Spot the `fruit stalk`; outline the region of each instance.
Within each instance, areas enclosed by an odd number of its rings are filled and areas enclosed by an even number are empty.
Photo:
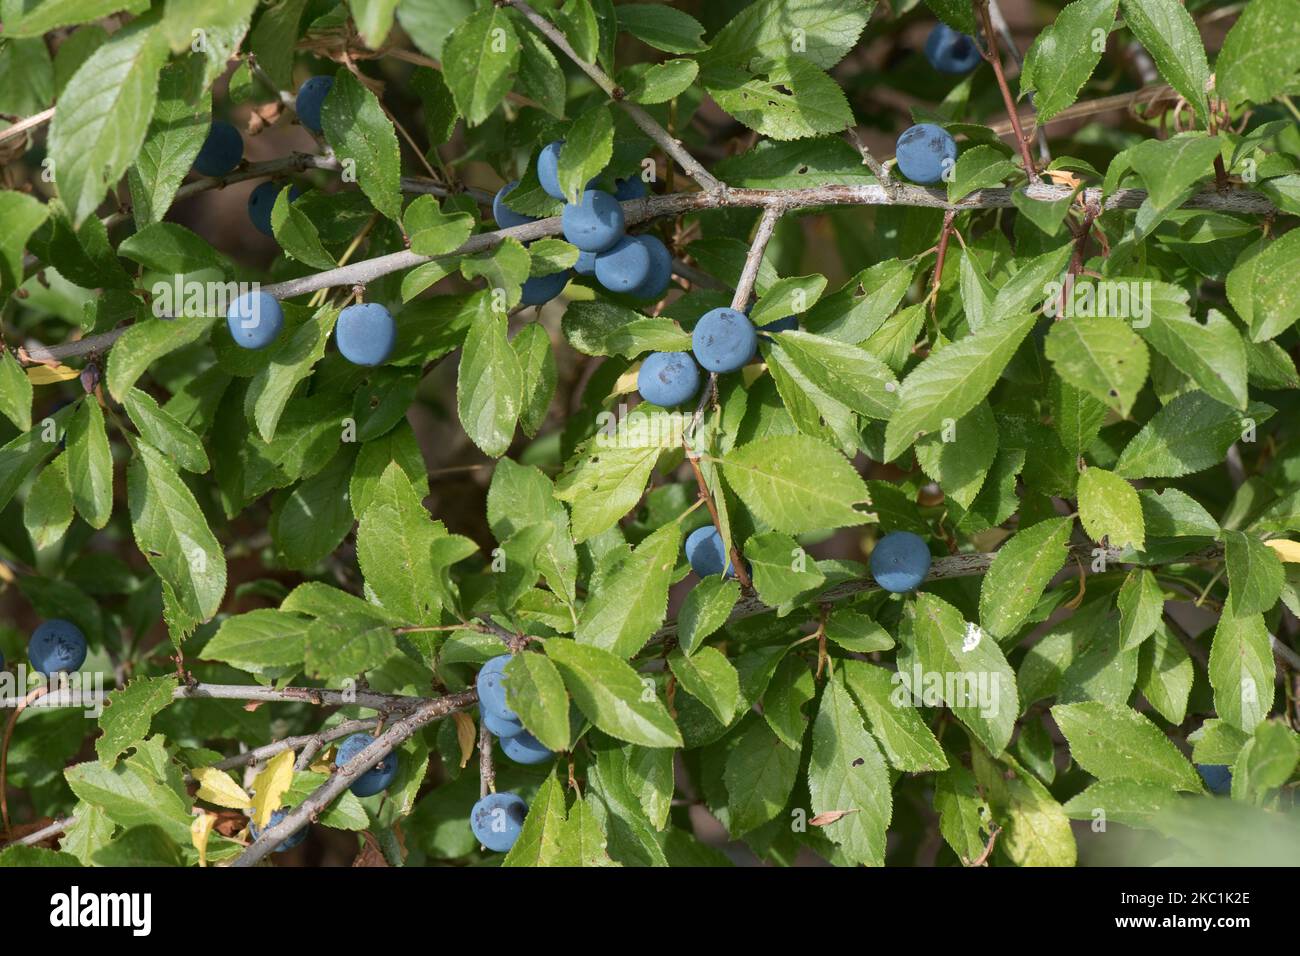
[[[998,86],[1003,98],[1007,113],[1024,166],[1031,183],[1036,183],[1040,180],[1021,126],[1018,113],[1003,71],[996,33],[992,26],[988,6],[988,0],[976,0],[975,9],[982,26],[988,49],[986,56],[994,71]]]

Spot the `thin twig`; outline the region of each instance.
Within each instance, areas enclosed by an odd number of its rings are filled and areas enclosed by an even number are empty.
[[[480,798],[486,797],[490,793],[495,792],[495,772],[493,758],[493,735],[484,722],[480,721],[478,748],[479,754]]]
[[[993,69],[998,86],[1001,93],[1017,146],[1020,152],[1025,171],[1031,182],[1037,183],[1039,178],[1022,129],[1015,102],[1012,96],[1003,70],[996,33],[991,24],[987,0],[975,0],[975,9],[982,23],[984,35],[988,46],[986,57]]]
[[[242,853],[230,866],[240,868],[252,866],[269,854],[284,841],[312,820],[357,779],[426,725],[459,710],[467,709],[477,703],[477,691],[469,690],[426,701],[414,710],[394,721],[370,744],[298,805],[288,812],[279,822],[264,829],[257,840]]]
[[[52,107],[41,112],[17,121],[8,127],[0,131],[0,144],[19,135],[27,130],[37,128],[52,120],[56,109]]]
[[[623,91],[596,63],[588,63],[579,56],[562,33],[548,20],[539,14],[524,0],[509,0],[509,4],[578,66],[591,80],[626,112],[641,130],[653,140],[671,157],[676,160],[683,170],[707,191],[725,190],[725,185],[713,176],[696,160],[652,117],[640,105],[625,100]]]

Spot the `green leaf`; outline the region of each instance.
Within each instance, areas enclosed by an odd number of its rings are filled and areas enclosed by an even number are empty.
[[[1178,0],[1120,0],[1126,24],[1152,57],[1161,74],[1194,108],[1202,124],[1208,119],[1207,83],[1209,79],[1209,67],[1199,33],[1191,16]]]
[[[1261,403],[1252,403],[1244,413],[1211,398],[1200,390],[1179,394],[1167,404],[1128,442],[1115,465],[1114,473],[1127,478],[1178,477],[1222,464],[1229,447],[1255,426],[1271,417],[1273,409]]]
[[[172,788],[162,783],[133,757],[110,768],[97,760],[74,765],[64,770],[64,776],[70,788],[77,797],[89,804],[102,809],[111,820],[123,827],[150,825],[161,826],[171,838],[189,843],[190,803]]]
[[[460,270],[465,279],[485,278],[490,292],[504,291],[504,302],[500,303],[500,308],[512,308],[519,303],[522,286],[528,277],[531,269],[531,258],[522,243],[512,238],[507,238],[488,251],[460,259]]]
[[[1120,615],[1120,627],[1121,643],[1123,650],[1130,650],[1142,644],[1159,627],[1164,607],[1164,595],[1153,572],[1143,568],[1134,568],[1127,576],[1117,595],[1117,604]]]
[[[1046,354],[1063,380],[1104,403],[1126,418],[1147,377],[1149,359],[1146,346],[1125,321],[1109,316],[1076,316],[1053,323],[1046,341]]]
[[[100,529],[106,525],[112,513],[112,493],[113,463],[102,411],[94,395],[87,395],[74,414],[68,426],[66,455],[69,484],[76,509],[92,528]]]
[[[1173,488],[1158,493],[1149,489],[1144,489],[1139,492],[1146,530],[1153,537],[1168,537],[1197,536],[1218,537],[1219,525],[1200,504],[1185,493]]]
[[[305,642],[304,669],[311,676],[329,680],[349,678],[381,666],[398,648],[390,625],[378,621],[372,616],[361,614],[346,614],[317,618],[307,629]]]
[[[558,177],[560,185],[570,203],[579,203],[587,183],[607,166],[611,158],[614,140],[613,118],[609,106],[602,102],[592,107],[577,118],[568,131],[558,160]]]
[[[669,102],[689,89],[698,74],[699,66],[693,59],[679,58],[653,64],[636,64],[619,73],[619,85],[623,87],[626,97],[634,102],[649,105]]]
[[[1139,209],[1135,221],[1135,238],[1145,237],[1194,191],[1196,183],[1213,173],[1213,160],[1219,155],[1221,147],[1218,138],[1202,133],[1179,134],[1168,140],[1147,139],[1130,149],[1127,155],[1133,169],[1140,174],[1149,193]],[[1171,0],[1158,0],[1162,4]]]
[[[1248,361],[1245,342],[1236,327],[1219,311],[1211,309],[1204,324],[1192,317],[1187,306],[1187,292],[1179,287],[1164,283],[1149,283],[1153,288],[1149,323],[1135,323],[1134,327],[1147,342],[1212,397],[1228,405],[1245,411],[1248,405],[1247,384]]]
[[[507,705],[516,712],[527,730],[549,749],[558,752],[570,749],[569,703],[563,680],[551,660],[542,654],[523,653],[514,655],[505,670]]]
[[[899,686],[896,675],[888,669],[858,660],[846,659],[840,665],[845,683],[865,715],[871,732],[880,744],[890,765],[897,770],[916,773],[947,770],[949,763],[941,747],[915,707],[896,704],[894,697]]]
[[[209,461],[201,441],[191,430],[157,404],[151,395],[133,387],[126,395],[123,404],[128,415],[145,440],[175,461],[179,467],[191,472],[202,473],[208,471]]]
[[[1209,678],[1214,691],[1215,708],[1219,717],[1238,729],[1250,733],[1267,716],[1273,705],[1275,667],[1267,629],[1261,614],[1236,615],[1226,608],[1215,629],[1209,661]]]
[[[1243,252],[1226,279],[1226,290],[1229,302],[1249,327],[1252,342],[1262,342],[1273,339],[1293,325],[1300,316],[1300,276],[1290,266],[1300,254],[1300,236],[1293,230],[1266,244],[1262,243],[1249,247]]]
[[[678,613],[678,644],[688,655],[701,646],[702,642],[725,624],[740,595],[740,587],[737,581],[715,574],[702,580],[689,592]]]
[[[875,3],[854,0],[828,5],[820,0],[760,0],[747,6],[729,20],[715,35],[708,53],[701,59],[709,63],[719,62],[738,65],[785,56],[789,53],[791,38],[798,30],[805,48],[798,54],[821,69],[830,69],[854,47],[872,14]]]
[[[833,79],[810,62],[805,54],[764,61],[763,75],[755,75],[742,69],[720,66],[708,66],[702,76],[702,83],[718,105],[738,121],[772,139],[786,141],[839,132],[852,124],[853,115],[843,91]]]
[[[777,531],[751,536],[745,544],[744,557],[751,564],[754,586],[764,603],[774,607],[784,605],[803,593],[819,587],[825,580],[825,576],[792,537]]]
[[[1063,804],[1069,818],[1091,822],[1099,819],[1098,811],[1104,811],[1105,819],[1133,827],[1150,828],[1159,816],[1174,807],[1182,798],[1166,786],[1120,779],[1095,782]]]
[[[40,472],[30,488],[23,512],[24,525],[32,540],[32,546],[38,551],[60,541],[74,517],[73,501],[67,473],[67,457],[61,454]]]
[[[604,649],[623,659],[631,657],[641,649],[663,620],[667,609],[667,591],[681,546],[681,528],[676,522],[670,522],[646,538],[603,579],[601,587],[589,596],[579,616],[574,637],[578,643]]]
[[[130,828],[93,854],[95,865],[109,867],[178,867],[182,865],[183,859],[180,845],[161,827],[152,824]]]
[[[1002,151],[986,145],[977,145],[963,152],[954,165],[948,187],[949,202],[955,202],[977,190],[1000,185],[1017,172],[1018,167],[1008,159]]]
[[[794,654],[789,654],[782,658],[762,696],[762,714],[768,725],[787,746],[796,749],[800,749],[809,719],[803,708],[817,696],[817,685],[813,672],[802,658]]]
[[[304,661],[306,633],[311,624],[308,620],[295,614],[273,609],[259,609],[226,618],[211,640],[205,645],[201,653],[205,660],[223,661],[239,669],[268,676],[275,676],[297,668]]]
[[[187,615],[197,621],[210,620],[219,608],[226,588],[226,563],[223,549],[210,529],[193,495],[164,455],[141,440],[128,470],[127,485],[133,532],[137,546]]]
[[[964,767],[956,766],[936,776],[934,806],[939,815],[939,829],[944,839],[964,864],[970,865],[984,853],[990,821],[990,811],[972,773]]]
[[[616,438],[610,447],[598,446],[574,468],[562,474],[555,485],[555,497],[570,503],[573,509],[573,539],[580,543],[591,539],[612,527],[640,500],[650,474],[664,449],[659,443],[642,446],[622,447]],[[620,421],[619,429],[622,434],[631,416]]]
[[[690,351],[692,338],[672,320],[664,316],[646,317],[628,308],[610,302],[574,302],[562,317],[562,329],[566,339],[578,351],[591,356],[619,355],[630,358],[646,351]]]
[[[526,435],[535,436],[545,422],[555,393],[558,377],[556,362],[549,335],[541,323],[533,323],[523,327],[510,344],[519,359],[522,378],[522,405],[519,424]]]
[[[356,181],[375,208],[392,221],[399,222],[401,218],[402,199],[400,185],[401,163],[399,145],[394,127],[376,96],[347,70],[339,70],[321,108],[321,120],[324,136],[338,159],[346,165],[355,164]]]
[[[393,25],[394,13],[399,0],[348,0],[348,6],[351,11],[356,27],[367,47],[376,51],[382,47]]]
[[[1077,861],[1077,848],[1065,811],[1038,779],[1026,771],[1008,754],[994,761],[977,747],[972,754],[976,777],[987,799],[991,816],[1002,823],[1003,833],[999,841],[1000,850],[1015,865],[1023,867],[1054,866],[1074,866]]]
[[[822,827],[822,831],[841,848],[848,858],[856,863],[877,866],[884,864],[886,830],[893,812],[889,773],[874,738],[865,729],[861,715],[841,675],[832,670],[813,724],[810,761],[807,772],[812,814],[819,815],[841,810],[844,815]]]
[[[693,17],[666,4],[654,3],[627,3],[614,7],[617,16],[619,28],[631,34],[656,49],[670,53],[683,54],[701,52],[709,47],[703,40],[704,27]]]
[[[1145,544],[1145,526],[1137,491],[1129,482],[1110,471],[1093,467],[1083,472],[1078,482],[1078,502],[1080,519],[1084,529],[1095,542],[1108,539],[1110,546],[1121,548],[1129,546],[1141,551]]]
[[[250,48],[258,64],[267,74],[277,89],[291,88],[295,44],[298,37],[298,28],[307,0],[282,0],[267,9],[259,18],[250,38]]]
[[[1158,623],[1150,639],[1144,642],[1139,653],[1138,688],[1154,709],[1166,720],[1175,726],[1181,724],[1185,717],[1194,677],[1192,661],[1183,646],[1167,627]]]
[[[980,624],[995,639],[1007,638],[1017,632],[1033,610],[1046,587],[1065,564],[1068,554],[1068,545],[1073,523],[1070,518],[1050,518],[1018,531],[1000,548],[983,580],[980,592]]]
[[[1224,40],[1215,64],[1216,91],[1233,111],[1246,102],[1262,104],[1294,89],[1297,67],[1300,63],[1300,38],[1291,27],[1300,15],[1300,5],[1294,0],[1256,0],[1244,8]]]
[[[800,762],[800,749],[787,746],[759,716],[751,713],[744,719],[730,744],[722,779],[727,791],[727,827],[733,837],[739,837],[775,819],[785,807],[794,785]]]
[[[557,666],[571,695],[584,715],[598,728],[613,737],[646,747],[681,747],[683,743],[680,732],[655,692],[651,678],[643,679],[623,660],[606,650],[558,638],[550,638],[545,643],[546,653]]]
[[[866,486],[852,465],[830,446],[803,435],[779,435],[763,438],[735,448],[721,462],[726,482],[756,515],[776,530],[794,534],[820,529],[860,525],[870,517],[852,506],[868,500]]]
[[[128,392],[154,361],[172,352],[194,343],[207,334],[213,320],[189,316],[185,321],[151,318],[128,327],[109,354],[107,369],[107,381],[110,393],[116,399],[122,402]]]
[[[940,432],[929,434],[916,443],[916,455],[918,463],[927,476],[939,483],[946,496],[964,508],[969,508],[981,489],[996,457],[998,442],[998,428],[990,406],[983,401],[959,420],[945,426]]]
[[[554,862],[555,866],[576,867],[605,867],[617,865],[610,858],[607,852],[607,838],[591,805],[579,795],[570,809],[560,840],[560,853]],[[659,753],[655,751],[642,751],[648,753]]]
[[[0,191],[0,219],[6,223],[6,228],[0,235],[0,291],[16,289],[22,282],[23,251],[30,236],[47,218],[50,207],[31,196],[13,191]]]
[[[905,608],[905,625],[900,633],[898,668],[902,681],[899,693],[908,692],[908,699],[930,704],[942,700],[972,734],[994,753],[1001,753],[1010,740],[1018,710],[1016,678],[996,642],[965,621],[958,609],[932,594],[919,593],[915,602]]]
[[[490,296],[482,295],[464,346],[457,375],[457,411],[466,433],[483,452],[492,457],[500,457],[509,447],[520,415],[523,381],[519,359],[507,339],[507,319],[505,314],[492,310]]]
[[[287,255],[315,269],[326,270],[334,268],[337,264],[334,258],[322,245],[316,226],[307,215],[291,202],[291,189],[280,189],[271,213],[271,222],[274,235]]]
[[[1229,603],[1233,615],[1240,617],[1267,612],[1276,604],[1283,587],[1283,567],[1276,552],[1255,536],[1227,529],[1224,533],[1226,567],[1229,583]]]
[[[1038,34],[1025,56],[1020,82],[1021,95],[1034,91],[1034,105],[1041,124],[1075,102],[1080,91],[1097,66],[1105,49],[1104,41],[1097,44],[1096,30],[1108,35],[1114,24],[1119,0],[1076,0],[1059,12],[1053,24]]]
[[[898,384],[890,368],[865,349],[806,332],[791,330],[774,336],[769,360],[789,366],[809,386],[848,408],[870,418],[888,420],[898,406]]]
[[[132,206],[132,216],[138,228],[161,221],[168,210],[183,179],[190,169],[207,136],[210,98],[205,94],[192,103],[189,98],[190,76],[179,64],[161,70],[157,101],[147,133],[128,175]]]
[[[95,742],[96,753],[101,761],[111,769],[119,757],[133,742],[147,737],[153,718],[171,702],[179,681],[173,676],[160,677],[138,677],[123,687],[109,693],[105,709],[98,719],[102,734]]]
[[[435,581],[431,552],[436,540],[445,535],[439,523],[433,521],[424,507],[420,495],[397,463],[390,463],[386,468],[359,523],[357,534],[357,555],[366,583],[381,605],[413,625],[435,623],[440,602],[439,591]]]
[[[72,215],[74,225],[79,225],[97,209],[109,187],[118,181],[140,152],[155,105],[160,72],[168,53],[166,41],[154,18],[144,17],[121,29],[88,57],[64,88],[49,134],[49,148],[60,196]]]
[[[942,429],[945,419],[958,420],[985,398],[1035,322],[1035,316],[1025,315],[1000,320],[960,340],[933,352],[910,373],[901,385],[897,411],[888,422],[883,459],[891,462],[924,434]]]
[[[459,24],[444,43],[442,72],[459,110],[471,126],[480,124],[491,115],[510,89],[520,60],[520,44],[515,29],[505,9],[492,5],[477,11]]]
[[[1051,708],[1052,717],[1069,743],[1071,756],[1084,770],[1103,781],[1121,779],[1164,786],[1172,789],[1200,793],[1203,789],[1199,776],[1191,765],[1170,741],[1150,720],[1127,707],[1089,701],[1071,704],[1059,704]]]
[[[732,721],[741,702],[741,693],[738,675],[735,668],[721,652],[711,647],[702,647],[689,656],[679,648],[673,651],[668,658],[668,664],[681,686],[686,692],[709,708],[721,724],[728,725]]]
[[[440,256],[451,252],[460,247],[473,231],[474,217],[465,212],[444,213],[433,195],[422,195],[413,200],[407,207],[403,215],[404,228],[410,237],[410,249],[419,255]]]
[[[33,391],[31,380],[10,352],[6,350],[0,350],[0,413],[10,420],[21,433],[30,430],[32,423],[32,413]]]
[[[516,31],[520,44],[520,59],[515,88],[526,95],[553,116],[563,118],[565,114],[567,87],[565,76],[559,63],[542,38],[530,29]]]
[[[531,867],[557,865],[561,851],[559,843],[565,828],[566,814],[564,790],[552,773],[541,786],[532,801],[518,838],[502,862],[503,867],[526,866]]]
[[[329,335],[338,317],[339,311],[336,307],[326,304],[290,334],[282,335],[279,341],[271,347],[270,360],[252,379],[244,396],[244,408],[247,418],[256,425],[259,434],[264,441],[271,442],[274,438],[282,415],[299,383],[310,375],[315,365],[324,355]]]

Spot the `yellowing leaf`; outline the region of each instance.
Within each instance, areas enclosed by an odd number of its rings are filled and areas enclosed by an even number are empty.
[[[460,767],[465,768],[475,748],[477,734],[474,720],[467,714],[463,712],[456,712],[452,715],[455,723],[457,739],[461,751]]]
[[[1268,547],[1272,548],[1283,562],[1292,563],[1300,563],[1300,542],[1284,539],[1272,539],[1264,542]]]
[[[253,784],[254,793],[252,803],[254,813],[253,821],[259,829],[263,829],[268,825],[271,814],[280,807],[283,795],[289,790],[292,780],[295,755],[292,750],[285,750],[273,757],[255,778]]]
[[[235,809],[246,809],[253,803],[247,793],[223,770],[213,767],[196,768],[191,775],[200,785],[196,798],[223,807]]]
[[[33,385],[44,385],[67,381],[80,376],[80,371],[61,365],[54,367],[38,365],[26,368],[27,375]]]
[[[210,834],[217,819],[216,814],[202,813],[196,816],[190,828],[191,842],[199,854],[199,867],[206,867],[206,850]]]

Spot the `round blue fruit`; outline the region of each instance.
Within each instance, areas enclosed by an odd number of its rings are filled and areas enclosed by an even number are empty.
[[[952,136],[943,128],[933,124],[923,123],[911,127],[900,136],[896,146],[896,156],[898,167],[903,174],[916,183],[931,185],[939,182],[945,172],[957,158],[957,146]]]
[[[616,179],[614,197],[621,202],[644,198],[648,193],[647,184],[638,176]]]
[[[700,374],[698,366],[690,354],[682,352],[653,353],[644,360],[638,373],[637,386],[643,399],[661,407],[670,408],[688,402],[698,393],[700,385]]]
[[[558,176],[558,166],[560,154],[565,142],[561,140],[550,143],[541,150],[537,162],[537,173],[539,182],[546,193],[556,199],[566,199],[565,194],[559,183]]]
[[[270,237],[274,237],[272,225],[272,211],[278,196],[286,184],[267,181],[255,188],[250,195],[248,203],[248,214],[253,225],[261,232]],[[290,202],[295,200],[302,194],[296,185],[290,188]]]
[[[385,307],[377,303],[363,303],[349,306],[340,313],[335,329],[335,336],[340,353],[351,363],[362,366],[376,366],[382,364],[392,352],[396,338],[396,326],[392,316]]]
[[[758,331],[771,334],[787,331],[798,330],[799,326],[798,316],[790,315],[767,323],[759,327]]]
[[[278,845],[273,852],[282,853],[300,844],[306,838],[309,826],[304,825]],[[272,812],[269,821],[268,828],[279,824],[290,811],[289,808],[281,808]],[[248,829],[250,841],[257,842],[262,832],[250,818]]]
[[[476,685],[481,711],[489,713],[509,721],[518,721],[518,714],[507,705],[505,668],[512,658],[510,653],[494,657],[484,664],[480,669],[476,678]]]
[[[234,170],[243,157],[243,143],[241,135],[235,127],[229,123],[217,120],[213,122],[206,138],[194,162],[194,169],[202,175],[216,177],[225,175]]]
[[[701,577],[720,574],[725,570],[728,576],[733,576],[734,571],[726,554],[723,539],[717,528],[711,524],[697,529],[688,536],[685,543],[685,553],[692,570]]]
[[[624,234],[625,221],[622,208],[611,194],[598,190],[588,189],[581,195],[579,203],[567,203],[562,214],[562,226],[565,239],[582,251],[603,252],[611,248]]]
[[[505,197],[519,185],[519,181],[515,180],[506,184],[495,194],[492,204],[493,217],[500,228],[509,228],[535,222],[535,218],[516,212],[508,207],[504,201]]]
[[[630,292],[634,297],[657,300],[662,297],[672,278],[672,256],[665,244],[653,234],[636,237],[648,248],[651,258],[651,267],[646,280]]]
[[[520,764],[528,765],[539,764],[554,757],[554,753],[548,749],[526,730],[514,736],[502,738],[501,743],[504,753],[513,761]]]
[[[322,108],[324,100],[334,84],[334,76],[314,76],[301,85],[298,91],[295,103],[295,109],[303,126],[318,134],[322,132]]]
[[[1218,795],[1226,795],[1231,793],[1232,776],[1231,769],[1224,765],[1198,765],[1197,769],[1211,793]]]
[[[566,269],[559,272],[530,278],[524,282],[521,292],[521,305],[541,305],[553,299],[563,291],[570,278],[570,271]]]
[[[598,254],[593,252],[581,251],[572,271],[584,276],[595,276],[595,263]]]
[[[757,337],[753,326],[744,314],[731,308],[722,307],[711,310],[704,315],[697,324],[692,335],[693,352],[699,364],[710,372],[725,373],[740,369],[755,356],[757,345]]]
[[[30,639],[27,650],[29,663],[32,669],[48,676],[79,669],[87,657],[87,642],[81,630],[73,623],[60,619],[52,619],[42,623],[35,631]]]
[[[517,718],[507,718],[485,707],[481,707],[481,718],[484,726],[494,735],[503,739],[512,737],[525,731],[522,722]]]
[[[912,532],[900,531],[887,534],[877,543],[870,556],[870,570],[873,578],[884,590],[896,593],[913,592],[923,581],[931,565],[931,557],[928,547],[922,538]]]
[[[596,256],[595,277],[608,291],[619,293],[628,293],[639,287],[649,278],[653,262],[650,246],[638,236],[624,236],[609,249]]]
[[[470,825],[475,838],[487,849],[497,852],[506,852],[511,849],[519,837],[523,823],[527,815],[527,806],[521,797],[512,793],[491,793],[477,801],[471,810]]]
[[[228,327],[236,344],[247,349],[255,350],[264,348],[276,339],[283,326],[283,315],[280,302],[268,293],[258,291],[242,294],[228,307],[226,315]]]
[[[393,751],[384,756],[382,760],[355,780],[350,788],[352,793],[359,797],[367,797],[379,793],[388,787],[396,776],[399,765],[398,754]],[[371,735],[363,732],[354,734],[346,738],[340,746],[336,755],[335,766],[341,769],[375,740]]]
[[[982,58],[979,50],[973,38],[957,31],[942,22],[937,24],[928,36],[925,46],[925,56],[934,69],[943,73],[958,75],[968,73],[976,67]]]

